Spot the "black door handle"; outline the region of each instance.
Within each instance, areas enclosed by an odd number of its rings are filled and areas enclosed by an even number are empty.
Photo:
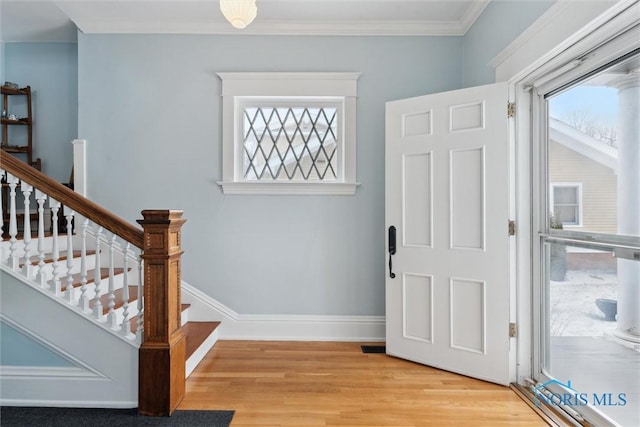
[[[389,270],[391,279],[397,276],[393,273],[392,264],[392,256],[396,254],[396,226],[390,226],[388,230],[388,241],[389,263]]]

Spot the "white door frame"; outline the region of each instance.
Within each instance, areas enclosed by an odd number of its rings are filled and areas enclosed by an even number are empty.
[[[496,81],[509,81],[509,99],[516,104],[516,119],[513,131],[512,178],[515,182],[515,197],[514,206],[516,222],[515,267],[515,301],[512,306],[517,320],[518,334],[515,366],[518,384],[527,385],[526,379],[531,378],[540,365],[539,355],[534,350],[540,347],[540,312],[533,309],[534,301],[539,301],[539,287],[532,285],[539,282],[539,265],[532,264],[533,256],[539,249],[538,239],[531,239],[536,230],[533,225],[539,223],[538,207],[542,201],[531,198],[540,192],[540,181],[534,178],[532,165],[540,160],[540,151],[533,149],[533,142],[544,139],[544,130],[535,123],[543,113],[538,103],[533,102],[530,89],[535,81],[540,86],[543,75],[553,77],[563,73],[580,74],[581,62],[570,64],[570,60],[598,45],[638,19],[640,5],[637,0],[574,2],[560,0],[554,5],[491,62],[496,70]],[[617,54],[614,49],[609,57],[598,58],[604,64]]]

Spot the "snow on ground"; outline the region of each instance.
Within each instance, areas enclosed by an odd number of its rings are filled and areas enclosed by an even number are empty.
[[[550,309],[551,315],[550,330],[551,336],[600,336],[607,335],[617,326],[615,321],[606,321],[604,315],[595,304],[595,300],[599,298],[617,299],[617,275],[608,272],[569,270],[566,275],[564,282],[550,281]]]

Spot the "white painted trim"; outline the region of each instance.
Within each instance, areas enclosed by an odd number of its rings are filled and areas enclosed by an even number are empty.
[[[191,303],[190,319],[195,320],[209,321],[214,320],[221,321],[219,339],[267,340],[318,341],[351,341],[364,342],[385,340],[385,316],[347,316],[325,315],[254,315],[240,314],[185,282],[182,282],[182,293],[185,303]]]
[[[588,35],[596,28],[602,25],[635,3],[638,0],[598,0],[577,2],[573,0],[558,0],[555,4],[491,61],[490,65],[496,69],[496,81],[519,81],[534,70],[537,66],[541,66],[549,61]]]
[[[317,96],[357,96],[357,81],[362,73],[356,72],[221,72],[216,74],[223,82],[221,96]]]
[[[90,378],[103,377],[81,368],[77,367],[56,367],[34,366],[20,366],[0,365],[0,379],[4,381],[10,378],[32,378],[39,379],[62,378]]]
[[[460,21],[461,31],[460,35],[464,35],[468,31],[485,9],[488,5],[490,0],[475,0],[471,5],[466,11],[464,15]]]
[[[92,313],[86,313],[81,310],[80,306],[70,304],[64,299],[57,296],[48,289],[41,288],[34,279],[28,279],[22,275],[20,271],[15,271],[10,268],[7,265],[0,263],[0,270],[5,273],[9,274],[28,287],[53,301],[57,302],[61,307],[65,307],[70,312],[100,327],[105,331],[113,335],[113,336],[135,348],[139,347],[139,343],[124,336],[118,331],[112,330],[105,322],[101,322],[94,317]]]
[[[218,182],[224,194],[242,194],[353,195],[359,185],[356,181],[356,105],[358,72],[222,72],[217,74],[222,81],[222,180]],[[283,102],[288,103],[295,100],[304,105],[307,100],[311,103],[320,103],[329,102],[335,105],[339,112],[337,180],[333,181],[254,181],[244,180],[242,127],[243,123],[243,103],[254,101],[259,98],[261,105],[276,106]]]
[[[73,371],[77,371],[74,376],[96,377],[105,378],[105,375],[80,360],[54,343],[37,334],[34,333],[0,312],[0,321],[4,323],[32,340],[75,366],[67,367],[38,367],[28,366],[23,368],[29,370],[41,368],[46,370],[50,370],[50,373],[58,370],[69,373]],[[0,378],[5,375],[14,375],[21,370],[24,376],[25,369],[21,369],[24,367],[13,366],[4,366],[0,365]]]
[[[396,22],[367,20],[349,21],[309,21],[301,22],[297,21],[257,20],[241,31],[234,28],[225,21],[207,22],[173,22],[160,20],[150,21],[121,21],[74,20],[74,22],[83,33],[97,33],[158,34],[207,34],[230,35],[298,35],[337,36],[460,36],[464,35],[484,9],[489,1],[483,0],[475,3],[459,21],[452,21],[404,20]]]
[[[234,195],[243,194],[284,195],[354,195],[360,183],[337,183],[319,182],[315,183],[299,182],[225,182],[221,181],[216,183],[222,187],[224,194]]]
[[[0,307],[3,321],[13,326],[17,325],[31,337],[37,337],[38,342],[45,343],[56,352],[74,363],[76,367],[53,368],[49,367],[2,367],[0,403],[4,405],[37,406],[100,407],[136,407],[138,387],[137,381],[138,363],[138,348],[131,343],[95,324],[66,305],[54,303],[46,294],[37,288],[24,283],[24,277],[16,276],[16,280],[3,280]],[[2,273],[13,273],[2,266]],[[91,337],[90,346],[83,337]],[[26,374],[27,370],[33,370],[33,375]]]
[[[87,193],[87,172],[86,149],[86,145],[87,141],[84,139],[76,139],[70,142],[73,144],[73,163],[74,185],[74,191],[81,195],[86,197]]]

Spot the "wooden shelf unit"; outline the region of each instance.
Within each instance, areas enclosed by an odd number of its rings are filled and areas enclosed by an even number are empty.
[[[0,90],[2,97],[2,110],[7,116],[0,119],[0,123],[2,128],[2,133],[1,148],[10,153],[25,155],[23,160],[30,165],[36,167],[40,162],[38,161],[34,162],[33,155],[33,127],[31,87],[27,86],[19,89],[5,86],[1,86]],[[12,109],[13,106],[10,98],[24,95],[26,104],[26,117],[17,117],[17,115]],[[26,139],[18,140],[20,138],[13,138],[10,140],[9,130],[12,126],[27,127],[27,132]],[[16,120],[9,119],[10,114],[16,114]]]

